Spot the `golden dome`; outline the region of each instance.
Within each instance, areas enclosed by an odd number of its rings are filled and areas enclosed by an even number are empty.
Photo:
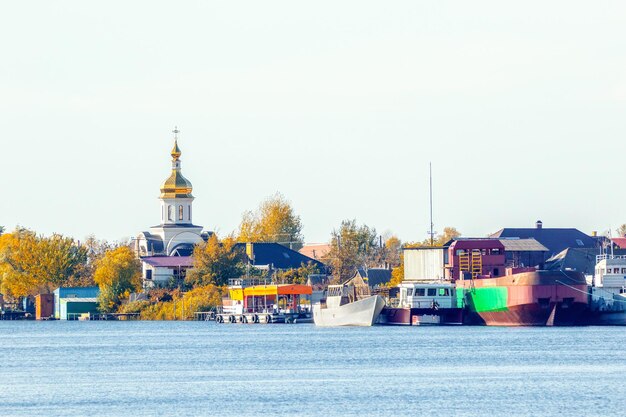
[[[162,184],[160,189],[161,193],[160,198],[193,198],[192,193],[192,183],[181,174],[180,161],[181,152],[175,139],[175,143],[171,153],[172,157],[172,170],[170,175]]]
[[[177,141],[176,139],[175,142],[175,143],[173,148],[171,152],[171,156],[176,160],[180,158],[181,154],[181,152],[178,146]]]

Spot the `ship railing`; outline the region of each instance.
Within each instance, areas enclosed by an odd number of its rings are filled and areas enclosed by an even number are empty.
[[[596,258],[596,263],[597,263],[603,260],[615,260],[617,259],[626,260],[626,255],[618,255],[604,254],[602,255],[597,255]]]

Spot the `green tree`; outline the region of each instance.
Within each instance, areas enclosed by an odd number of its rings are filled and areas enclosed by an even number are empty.
[[[244,253],[236,245],[236,240],[232,237],[228,237],[220,241],[214,233],[205,244],[204,242],[195,247],[193,252],[194,268],[188,271],[185,278],[185,283],[188,287],[205,286],[211,284],[221,286],[228,284],[228,279],[240,277],[245,272]]]
[[[295,250],[299,250],[302,246],[304,240],[302,234],[302,225],[300,216],[296,215],[291,205],[279,192],[262,202],[258,209],[254,212],[249,211],[244,214],[239,229],[238,242],[276,242]]]
[[[128,298],[131,292],[138,291],[141,287],[141,266],[140,262],[129,247],[125,246],[120,247],[107,251],[101,258],[96,261],[94,279],[100,288],[99,305],[99,309],[103,312],[110,312],[115,311],[120,304],[122,300]]]
[[[357,268],[364,267],[377,266],[378,247],[376,230],[366,225],[357,225],[356,220],[343,220],[338,231],[336,228],[331,234],[331,249],[324,257],[324,262],[332,268],[333,282],[343,282],[352,277]]]

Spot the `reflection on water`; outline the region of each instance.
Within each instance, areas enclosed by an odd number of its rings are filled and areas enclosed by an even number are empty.
[[[566,415],[619,415],[626,390],[626,329],[618,327],[548,328],[426,327],[317,328],[312,325],[221,325],[203,322],[0,322],[2,346],[0,353],[0,415],[72,416],[99,415],[130,415],[134,417],[161,415],[389,415]]]

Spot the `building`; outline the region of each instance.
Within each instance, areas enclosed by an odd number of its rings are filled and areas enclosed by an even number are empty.
[[[507,266],[523,267],[542,266],[544,262],[549,256],[550,250],[533,238],[524,239],[515,237],[513,238],[500,238],[499,241],[504,245],[505,258]]]
[[[62,320],[76,320],[82,314],[89,313],[94,314],[98,313],[98,305],[99,287],[59,287],[54,292],[54,318]]]
[[[171,278],[183,277],[186,269],[191,266],[190,257],[196,244],[207,240],[211,233],[203,231],[203,227],[193,224],[193,204],[192,185],[190,181],[181,174],[181,158],[182,153],[177,143],[179,130],[174,130],[174,145],[171,151],[172,165],[170,174],[160,187],[160,223],[146,231],[139,233],[134,240],[134,250],[141,260],[143,273],[144,287],[167,284]],[[159,258],[175,257],[180,259],[159,259]]]
[[[190,256],[154,256],[141,258],[142,264],[142,275],[144,279],[144,287],[163,286],[168,284],[172,278],[176,283],[185,278],[187,269],[193,268],[193,258]]]
[[[234,247],[245,251],[249,264],[259,269],[278,270],[296,269],[304,265],[311,263],[317,266],[320,272],[325,272],[326,268],[324,264],[318,260],[311,258],[278,243],[264,242],[256,242],[252,243],[238,243]]]
[[[54,316],[54,294],[38,294],[35,298],[35,303],[36,319],[39,320],[46,319]]]
[[[323,257],[330,252],[331,246],[327,243],[314,243],[312,244],[306,244],[298,251],[302,254],[310,258],[317,260],[322,260]]]
[[[358,282],[362,281],[363,283],[368,285],[372,288],[383,286],[391,281],[392,273],[391,269],[381,268],[370,268],[366,269],[362,268],[358,268],[354,275],[352,279],[356,278]]]
[[[489,236],[491,238],[504,238],[535,239],[548,250],[545,254],[544,261],[568,248],[597,248],[597,244],[598,240],[574,228],[544,228],[542,223],[539,219],[533,228],[504,228]]]

